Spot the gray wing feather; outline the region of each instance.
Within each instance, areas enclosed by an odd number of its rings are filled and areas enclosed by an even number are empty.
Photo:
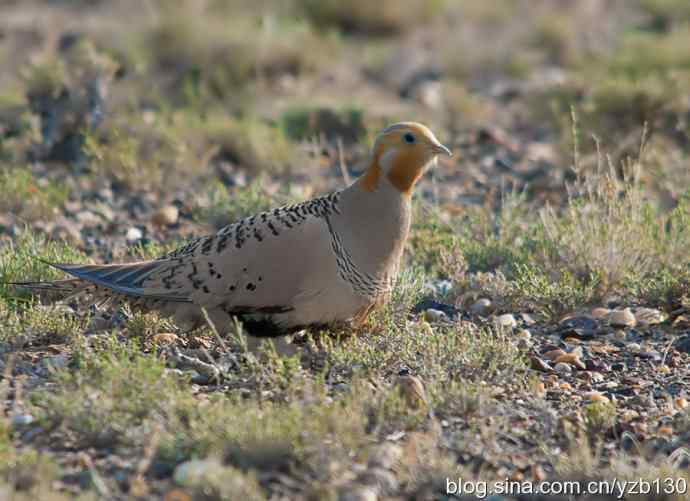
[[[109,265],[81,265],[48,263],[54,267],[71,275],[94,284],[124,295],[176,302],[193,302],[184,292],[177,290],[153,289],[142,286],[143,281],[164,265],[164,261],[147,261],[138,263]]]

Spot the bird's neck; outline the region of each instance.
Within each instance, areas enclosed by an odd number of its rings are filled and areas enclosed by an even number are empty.
[[[351,254],[354,262],[362,272],[379,277],[391,275],[397,269],[409,232],[411,217],[411,198],[386,181],[380,181],[374,191],[365,190],[359,183],[367,184],[366,174],[342,193],[340,204],[344,211],[338,221],[334,221],[335,230],[340,234],[344,245]]]
[[[383,171],[380,165],[380,162],[382,154],[382,150],[378,148],[373,151],[373,152],[366,170],[364,174],[358,178],[353,187],[368,193],[373,193],[378,190],[381,183],[383,181],[382,176]]]

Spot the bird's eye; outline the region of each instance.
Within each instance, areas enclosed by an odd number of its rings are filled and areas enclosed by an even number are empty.
[[[409,144],[414,144],[416,140],[414,135],[410,133],[405,133],[403,137],[404,141]]]

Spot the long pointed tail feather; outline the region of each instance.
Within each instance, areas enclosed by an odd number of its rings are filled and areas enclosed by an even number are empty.
[[[176,302],[192,302],[184,291],[163,288],[156,286],[152,287],[144,285],[145,281],[155,272],[160,271],[166,262],[159,260],[125,264],[93,265],[59,264],[49,263],[54,267],[73,276],[102,288],[127,296]]]
[[[65,279],[67,280],[45,281],[36,281],[14,282],[8,282],[5,284],[15,287],[28,288],[26,289],[54,292],[61,292],[65,293],[74,291],[81,282],[81,280],[75,279]]]

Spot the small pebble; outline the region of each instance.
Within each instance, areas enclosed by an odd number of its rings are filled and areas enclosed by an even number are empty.
[[[89,211],[82,211],[76,214],[76,219],[82,226],[87,227],[94,227],[100,224],[102,220],[98,215],[93,212]]]
[[[11,425],[16,428],[26,426],[34,422],[34,417],[29,414],[19,414],[11,417]]]
[[[42,362],[46,368],[50,371],[54,371],[66,368],[69,362],[68,356],[64,354],[61,354],[53,356],[45,357]]]
[[[530,364],[532,369],[537,370],[543,372],[552,372],[553,370],[548,364],[547,362],[536,356],[530,356]]]
[[[601,307],[597,307],[599,308],[594,308],[591,312],[591,316],[596,319],[600,320],[602,319],[606,319],[609,315],[611,311],[611,310]]]
[[[442,311],[436,309],[430,308],[425,311],[424,314],[425,319],[430,322],[439,322],[447,320],[447,315]]]
[[[610,403],[610,400],[605,396],[601,393],[597,391],[593,391],[586,394],[585,393],[585,398],[586,398],[591,401],[597,403]]]
[[[130,227],[127,231],[126,235],[126,239],[128,243],[135,243],[142,239],[143,238],[143,234],[142,230],[136,227]]]
[[[569,374],[572,372],[572,368],[570,364],[564,363],[557,363],[554,367],[555,371],[561,374]]]
[[[638,353],[641,351],[641,347],[640,344],[636,343],[631,343],[627,345],[627,349],[632,352],[634,353]]]
[[[182,486],[192,486],[200,484],[215,473],[222,471],[223,467],[217,460],[208,459],[202,460],[198,459],[194,459],[182,463],[177,466],[174,471],[173,478],[176,484]]]
[[[517,321],[512,314],[503,314],[496,317],[496,321],[499,326],[506,328],[512,328],[517,325]]]
[[[153,214],[152,218],[152,222],[156,225],[161,226],[169,226],[174,225],[178,222],[179,214],[179,210],[176,206],[172,205],[168,205],[161,208]]]
[[[564,317],[559,323],[562,328],[567,335],[573,334],[577,337],[582,336],[588,337],[593,334],[595,330],[599,328],[599,322],[591,316],[582,314],[584,315],[573,315]]]
[[[659,435],[668,436],[673,435],[673,428],[670,426],[662,426],[658,428],[658,433]]]
[[[168,332],[164,333],[159,333],[154,335],[152,339],[158,346],[166,346],[176,344],[181,342],[181,338],[173,333]]]
[[[656,362],[660,362],[662,359],[662,355],[658,352],[655,350],[651,350],[647,351],[643,351],[639,353],[640,357],[645,359],[652,360]]]
[[[546,478],[546,473],[543,468],[539,465],[538,464],[534,464],[531,468],[531,476],[533,480],[537,482],[541,482],[545,480]]]
[[[551,350],[547,352],[542,355],[543,357],[552,361],[556,360],[557,358],[561,356],[566,355],[566,352],[560,349],[554,349],[556,350]]]
[[[673,343],[673,347],[678,351],[682,353],[686,353],[690,354],[690,335],[684,335],[684,336],[677,337]]]
[[[639,418],[640,414],[636,411],[632,409],[626,409],[628,410],[624,410],[621,416],[621,420],[625,422],[628,422],[633,420]]]
[[[520,316],[525,325],[530,326],[536,324],[536,321],[530,314],[526,313],[522,313]]]
[[[579,358],[582,358],[584,354],[584,350],[582,346],[577,346],[569,350],[569,353],[574,355]]]
[[[534,392],[537,396],[542,397],[546,394],[546,388],[544,383],[540,381],[535,385],[534,389]]]
[[[526,350],[530,348],[532,344],[530,340],[524,339],[518,339],[517,343],[516,345],[518,349],[522,350]]]
[[[367,486],[346,486],[338,498],[341,501],[378,501],[379,498],[375,488]]]
[[[397,380],[397,386],[400,393],[409,407],[416,409],[421,408],[426,408],[428,405],[428,399],[422,381],[417,377],[410,374],[399,376]]]
[[[585,370],[586,366],[575,354],[569,353],[561,355],[554,360],[557,365],[561,363],[568,364],[577,368],[581,370]]]
[[[678,315],[680,316],[676,317],[672,323],[672,326],[677,329],[686,329],[690,327],[690,318],[686,315]]]
[[[630,327],[634,327],[637,322],[635,316],[629,308],[626,308],[622,310],[615,310],[611,311],[608,317],[609,324],[615,327],[621,328]]]
[[[642,307],[636,309],[634,314],[638,325],[645,327],[655,325],[662,323],[665,319],[665,315],[659,310],[651,308],[646,308]]]
[[[492,305],[491,301],[486,298],[480,298],[474,303],[470,307],[470,311],[473,315],[486,316],[490,312]]]
[[[444,296],[448,295],[452,291],[453,287],[453,282],[446,280],[440,280],[434,283],[434,289],[439,295]]]
[[[517,332],[516,336],[517,338],[522,340],[529,341],[532,337],[530,331],[525,329],[521,329],[521,330]]]

